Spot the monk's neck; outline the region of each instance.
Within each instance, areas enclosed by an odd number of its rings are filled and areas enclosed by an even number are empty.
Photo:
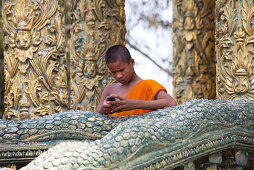
[[[131,79],[128,84],[130,85],[134,85],[141,81],[142,79],[135,73],[134,73]]]

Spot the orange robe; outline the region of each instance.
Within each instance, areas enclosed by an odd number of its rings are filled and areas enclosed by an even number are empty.
[[[153,80],[142,80],[136,84],[133,88],[125,97],[128,98],[140,100],[154,100],[155,96],[156,95],[158,91],[163,90],[166,92],[166,89],[161,85],[155,81]],[[151,110],[138,109],[134,109],[134,110],[120,112],[111,114],[110,116],[125,116],[127,117],[129,115],[137,115],[140,113],[145,113]]]

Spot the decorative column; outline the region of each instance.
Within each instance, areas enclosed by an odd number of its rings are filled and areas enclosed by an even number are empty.
[[[117,44],[125,44],[125,35],[126,31],[125,26],[125,16],[124,7],[125,1],[121,0],[77,0],[73,2],[72,10],[73,16],[72,20],[71,39],[71,55],[70,59],[71,83],[71,103],[70,108],[74,110],[87,110],[94,111],[99,101],[103,89],[108,82],[113,81],[113,78],[111,77],[104,60],[104,56],[107,49],[111,46]]]
[[[2,118],[4,111],[4,70],[3,66],[4,66],[3,47],[3,32],[2,15],[2,10],[0,9],[0,118]],[[2,6],[0,2],[0,7],[1,9],[1,7]]]
[[[217,71],[217,78],[216,91],[217,99],[226,100],[239,100],[241,99],[254,100],[254,26],[253,28],[254,20],[254,4],[253,0],[240,0],[242,1],[232,0],[222,1],[216,0],[216,41]]]
[[[3,15],[5,46],[4,60],[5,84],[5,119],[14,120],[32,119],[35,117],[41,116],[57,112],[66,111],[68,103],[67,86],[66,58],[65,51],[65,32],[64,5],[62,0],[3,0]]]
[[[173,42],[174,46],[173,57],[173,70],[174,76],[173,87],[174,85],[173,95],[176,100],[180,104],[190,99],[195,98],[215,99],[215,76],[215,65],[216,61],[214,49],[215,48],[214,31],[215,27],[214,18],[215,0],[173,0]]]

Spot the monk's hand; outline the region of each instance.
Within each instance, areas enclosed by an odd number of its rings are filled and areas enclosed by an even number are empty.
[[[115,107],[112,111],[112,113],[116,112],[120,112],[125,111],[136,109],[137,101],[138,100],[132,99],[128,99],[130,98],[123,97],[116,95],[111,95],[111,97],[115,97],[117,99],[114,101],[108,102],[114,105]]]
[[[116,107],[115,103],[114,102],[105,100],[103,103],[102,108],[104,114],[110,114],[115,113],[113,111]]]

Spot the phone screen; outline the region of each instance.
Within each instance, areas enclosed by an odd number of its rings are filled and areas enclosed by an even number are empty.
[[[113,97],[107,96],[107,100],[110,101],[115,101],[115,98]]]

